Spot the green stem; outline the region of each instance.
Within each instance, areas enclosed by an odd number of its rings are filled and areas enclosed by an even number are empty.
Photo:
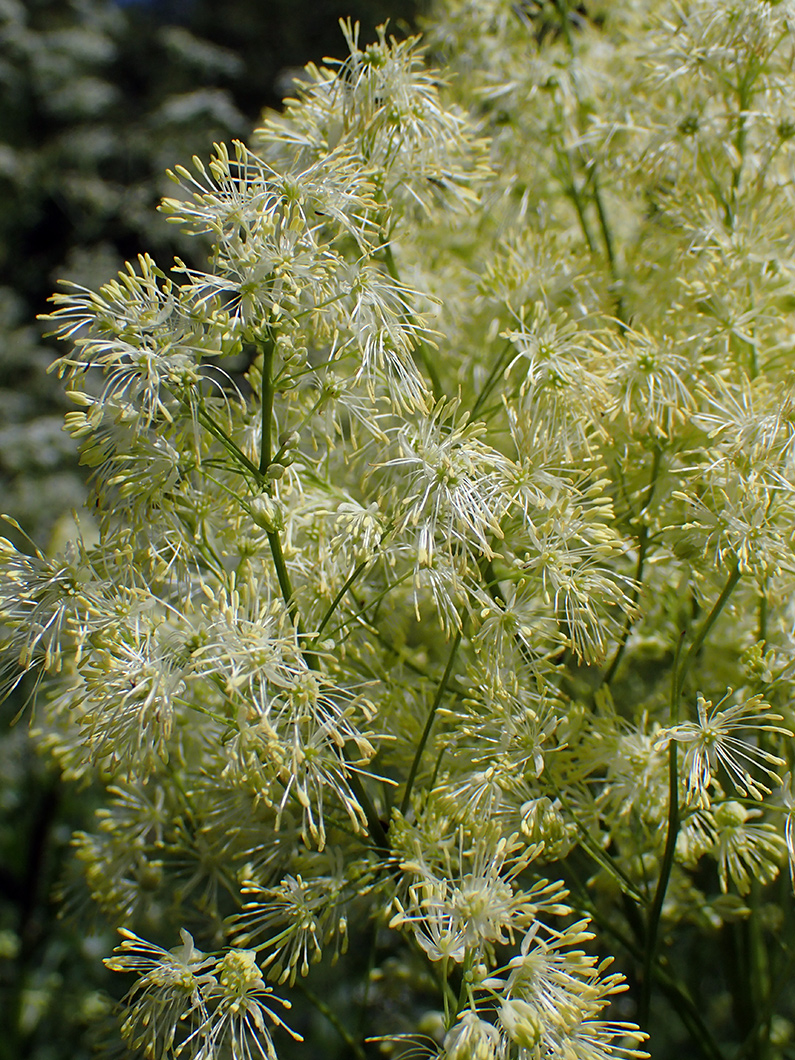
[[[672,738],[669,742],[669,792],[667,834],[658,883],[649,913],[645,943],[639,1014],[639,1023],[644,1028],[648,1026],[651,996],[652,972],[656,957],[657,940],[663,905],[672,868],[679,825],[677,744]],[[678,666],[682,642],[681,636],[677,643],[671,685],[670,724],[674,725],[678,717],[678,708],[681,685],[678,679]]]
[[[632,592],[631,599],[633,606],[637,604],[640,597],[641,585],[649,543],[648,524],[644,521],[641,525],[638,535],[638,556],[634,578],[635,586]],[[620,640],[613,658],[607,670],[601,680],[600,685],[609,685],[614,676],[624,652],[634,623],[632,618],[628,615],[625,620],[624,626]],[[649,508],[655,491],[661,460],[661,451],[658,445],[654,450],[652,467],[649,487],[637,518],[642,519],[644,514]]]
[[[456,633],[453,641],[445,670],[437,688],[435,696],[427,717],[424,729],[415,752],[400,809],[404,817],[409,807],[411,794],[425,746],[428,740],[436,713],[446,690],[451,674],[456,655],[462,638],[462,629]]]
[[[499,373],[502,368],[507,354],[512,348],[512,344],[509,340],[495,359],[493,366],[486,380],[471,409],[471,418],[474,419],[477,414],[496,383]]]
[[[769,989],[764,1004],[758,1013],[754,1024],[749,1033],[734,1054],[733,1060],[747,1060],[758,1040],[760,1030],[770,1024],[776,1004],[782,992],[787,989],[792,980],[793,968],[795,968],[795,955],[790,955],[783,969],[779,969],[773,980],[776,984],[775,989]]]
[[[416,664],[409,656],[409,651],[405,648],[398,646],[383,633],[378,628],[375,624],[364,616],[365,607],[351,594],[354,602],[360,610],[355,617],[359,626],[375,637],[382,646],[391,654],[397,657],[401,664],[413,673],[427,681],[432,681],[431,677],[426,670]],[[378,679],[376,673],[372,668],[368,668],[366,672],[370,674],[373,679]],[[459,697],[463,695],[462,691],[451,689],[451,694]]]
[[[703,623],[689,648],[678,674],[675,667],[674,675],[676,683],[675,693],[677,704],[684,685],[684,681],[688,671],[712,627],[722,611],[742,575],[739,565],[739,559],[735,561],[720,595],[708,616]]]
[[[199,408],[199,419],[203,424],[224,446],[233,457],[254,476],[258,484],[262,484],[262,476],[258,468],[215,421],[208,415],[204,409]]]
[[[324,629],[332,617],[342,598],[347,592],[360,575],[367,567],[369,561],[362,561],[354,570],[345,582],[337,594],[327,610],[314,636],[314,644],[317,644]]]
[[[592,164],[592,181],[594,201],[605,248],[605,253],[613,280],[618,282],[619,278],[616,269],[615,253],[612,233],[609,226],[597,174],[595,163]]]
[[[468,998],[473,1008],[475,1008],[471,1001],[469,974],[470,973],[473,961],[473,954],[471,950],[467,950],[462,969],[461,984],[458,997],[456,1014],[462,1011]]]
[[[547,778],[548,782],[558,801],[577,827],[581,837],[581,845],[588,855],[617,882],[622,892],[630,896],[641,905],[645,904],[647,900],[635,886],[631,878],[613,862],[608,855],[601,851],[598,844],[591,837],[586,827],[580,821],[568,804],[566,799],[551,779]]]
[[[757,639],[760,643],[765,644],[767,640],[767,629],[768,601],[766,587],[760,593],[758,607],[758,620]]]
[[[573,57],[574,53],[574,43],[571,30],[568,6],[565,0],[553,0],[554,6],[558,13],[560,18],[561,29],[565,38],[569,52]]]
[[[648,547],[648,528],[644,523],[639,531],[638,542],[638,555],[634,577],[635,585],[632,591],[630,599],[633,606],[637,605],[640,595],[640,589]],[[616,672],[627,645],[634,621],[631,616],[627,614],[619,642],[610,665],[600,681],[600,686],[610,684]]]
[[[270,337],[263,347],[262,390],[261,404],[262,410],[260,467],[254,469],[260,482],[271,463],[273,405],[275,390],[273,379],[273,363],[275,344]],[[268,531],[267,535],[281,593],[289,615],[295,627],[300,643],[304,641],[305,635],[295,598],[278,531]],[[364,811],[370,836],[377,848],[388,852],[389,846],[385,830],[374,807],[357,774],[351,769],[347,778],[352,792]],[[320,663],[317,654],[304,646],[302,650],[303,657],[309,669],[320,670]],[[351,765],[344,747],[340,755],[344,761]]]
[[[604,245],[610,273],[615,286],[616,306],[616,316],[622,332],[627,332],[623,298],[620,292],[621,279],[617,267],[612,233],[609,225],[597,174],[596,163],[592,161],[592,175],[593,197]]]
[[[304,635],[301,621],[296,604],[289,574],[283,552],[279,531],[268,531],[267,535],[281,593],[289,615],[298,632],[299,638]],[[307,662],[311,669],[317,669],[316,656],[312,655],[314,660],[311,664],[307,658]]]
[[[319,997],[303,983],[299,981],[294,985],[320,1013],[325,1017],[358,1060],[367,1060],[367,1056],[360,1042],[356,1040],[340,1020],[336,1013],[323,999]]]
[[[679,824],[677,750],[676,740],[671,740],[669,744],[669,804],[666,843],[658,883],[649,916],[646,943],[644,953],[641,999],[639,1007],[639,1022],[642,1027],[647,1027],[649,1017],[653,966],[656,959],[657,940],[663,905],[672,869]]]
[[[649,914],[644,959],[641,1001],[639,1007],[639,1021],[643,1027],[647,1025],[650,1011],[652,969],[656,956],[657,940],[663,905],[672,869],[679,824],[677,742],[672,738],[669,743],[669,796],[667,834],[660,874],[653,902]],[[699,629],[680,666],[680,658],[683,633],[678,642],[672,674],[670,712],[670,725],[676,725],[679,714],[679,703],[686,675],[706,638],[726,604],[742,573],[736,559],[717,601]]]
[[[706,1060],[725,1060],[720,1048],[706,1025],[696,1004],[686,989],[662,966],[662,962],[658,960],[653,969],[654,981],[672,1004],[673,1009],[686,1028],[693,1036]],[[638,961],[642,960],[642,950],[632,939],[599,912],[590,899],[582,882],[573,873],[581,905],[596,925],[613,938],[633,957]]]
[[[275,344],[270,336],[262,348],[263,358],[261,392],[261,443],[259,469],[260,475],[264,475],[270,465],[272,457],[272,430],[273,408],[275,390],[273,376],[273,364]]]
[[[365,604],[363,604],[358,600],[350,589],[348,591],[359,610],[346,618],[335,627],[331,635],[332,639],[336,639],[337,635],[348,626],[357,623],[361,624],[367,611],[386,597],[396,588],[411,577],[413,572],[409,570],[388,585]],[[370,621],[364,618],[365,623]]]
[[[296,629],[300,643],[305,637],[301,620],[295,600],[278,532],[268,532],[268,538],[283,599]],[[370,798],[356,773],[352,770],[346,775],[351,790],[365,813],[370,836],[376,848],[384,852],[390,850],[385,828],[380,819]],[[316,671],[320,669],[320,662],[317,653],[303,646],[302,655],[308,667]],[[352,765],[347,753],[343,747],[341,754],[344,761]]]
[[[558,160],[565,159],[565,167],[568,177],[562,181],[563,191],[567,193],[574,205],[583,235],[590,254],[595,254],[595,243],[589,227],[582,197],[578,188],[571,160],[567,152],[558,151]]]

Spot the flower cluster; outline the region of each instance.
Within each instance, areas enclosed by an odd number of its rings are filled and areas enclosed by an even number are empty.
[[[221,958],[196,950],[191,934],[182,929],[182,944],[168,952],[126,930],[121,931],[123,940],[117,949],[117,956],[107,959],[106,964],[114,971],[136,973],[137,980],[128,999],[128,1012],[122,1027],[123,1035],[131,1046],[158,1060],[175,1053],[189,1057],[217,1056],[229,1051],[241,1060],[275,1060],[276,1054],[268,1029],[270,1025],[287,1027],[273,1006],[275,1001],[289,1008],[289,1003],[275,996],[263,979],[252,950],[230,949]]]
[[[628,4],[437,0],[426,43],[446,74],[433,71],[417,38],[360,44],[360,28],[344,23],[347,58],[308,70],[281,114],[267,115],[249,144],[217,145],[211,159],[175,168],[165,214],[211,246],[206,265],[162,267],[145,254],[97,292],[72,287],[55,296],[50,325],[70,345],[58,363],[74,407],[65,420],[93,477],[92,506],[65,552],[33,551],[16,526],[0,542],[0,689],[30,691],[37,740],[69,776],[107,786],[95,826],[74,837],[86,889],[125,939],[108,966],[139,977],[122,1006],[126,1042],[150,1056],[273,1060],[283,1028],[269,981],[318,1013],[357,1057],[374,1030],[385,1047],[455,1060],[601,1060],[638,1057],[674,1013],[694,1055],[775,1042],[776,982],[791,965],[787,945],[770,929],[786,860],[795,865],[792,684],[795,671],[795,407],[790,369],[795,278],[791,217],[792,9],[766,0],[635,0]],[[712,947],[743,957],[729,975]],[[154,944],[190,925],[176,951]]]

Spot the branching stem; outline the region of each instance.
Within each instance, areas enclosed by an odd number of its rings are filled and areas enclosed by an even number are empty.
[[[426,744],[428,740],[435,716],[446,690],[449,682],[456,656],[462,637],[462,630],[458,630],[454,638],[443,675],[437,687],[436,693],[427,717],[423,732],[418,743],[406,785],[400,809],[404,816],[409,808],[412,790]]]
[[[657,484],[661,460],[661,448],[656,446],[654,452],[649,486],[638,516],[641,521],[638,537],[638,554],[634,578],[635,586],[632,591],[631,600],[633,607],[638,604],[649,543],[649,529],[644,517],[651,504]],[[634,621],[631,615],[627,615],[619,642],[612,660],[599,685],[610,685],[625,650]]]
[[[656,956],[657,941],[663,906],[672,869],[680,821],[678,795],[677,743],[671,738],[668,747],[669,801],[666,840],[657,888],[649,913],[645,945],[639,1016],[640,1026],[648,1026],[651,996],[652,972]],[[679,703],[686,676],[689,668],[727,602],[741,575],[739,561],[735,561],[720,595],[713,608],[700,627],[680,665],[681,652],[684,633],[678,639],[671,679],[670,721],[671,727],[677,723],[679,715]]]

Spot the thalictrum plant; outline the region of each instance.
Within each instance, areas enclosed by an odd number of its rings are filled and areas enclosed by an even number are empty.
[[[93,504],[71,546],[56,556],[5,540],[0,557],[5,689],[30,687],[35,738],[71,780],[100,780],[108,793],[94,832],[74,837],[90,895],[123,936],[107,966],[136,976],[122,1005],[121,1032],[130,1051],[160,1057],[287,1057],[312,1030],[306,999],[328,1020],[347,1056],[598,1060],[653,1055],[786,1057],[791,1029],[792,918],[786,862],[794,865],[791,702],[795,653],[795,392],[791,370],[795,276],[792,206],[795,10],[768,0],[631,0],[621,5],[439,0],[423,43],[388,36],[361,47],[357,27],[343,23],[348,58],[308,69],[283,113],[266,115],[253,138],[174,169],[175,194],[161,205],[168,218],[213,246],[205,270],[142,256],[97,292],[70,285],[54,296],[50,327],[69,345],[57,364],[75,408],[65,422],[93,473]]]

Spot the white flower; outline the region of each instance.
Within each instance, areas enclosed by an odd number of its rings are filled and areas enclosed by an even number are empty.
[[[502,485],[508,462],[504,456],[481,440],[485,425],[468,423],[468,416],[461,417],[456,424],[457,402],[440,401],[430,415],[417,424],[401,428],[397,433],[398,454],[380,466],[396,470],[400,480],[400,503],[399,530],[404,531],[419,527],[417,544],[418,566],[426,566],[432,561],[434,549],[439,548],[451,556],[460,546],[465,552],[493,556],[491,539],[503,537],[500,522],[509,502]]]
[[[443,1053],[444,1060],[495,1060],[501,1054],[501,1037],[496,1027],[480,1017],[475,1011],[465,1010],[444,1038]]]
[[[404,866],[419,875],[419,879],[410,885],[408,910],[398,903],[398,912],[393,918],[391,926],[411,925],[418,942],[434,961],[447,956],[460,963],[469,950],[481,955],[492,950],[495,943],[504,944],[513,940],[515,931],[531,923],[542,905],[549,902],[551,895],[547,887],[519,889],[516,879],[539,852],[540,845],[528,846],[516,835],[497,839],[492,830],[475,840],[471,849],[464,849],[463,829],[459,832],[458,871],[450,863],[449,851],[444,861],[445,868],[427,863],[421,856],[417,863],[407,862]],[[562,897],[561,892],[552,887],[556,898]],[[561,912],[561,906],[556,903],[552,907]]]
[[[263,967],[267,968],[269,977],[294,984],[297,973],[304,977],[309,973],[310,965],[321,960],[325,947],[330,945],[334,958],[347,949],[346,886],[350,888],[348,894],[366,894],[369,884],[366,872],[351,881],[351,867],[338,864],[339,872],[334,875],[315,873],[310,877],[288,874],[276,886],[265,888],[251,882],[244,884],[243,894],[249,896],[241,913],[234,918],[235,939],[238,944],[247,945],[256,940],[256,950],[268,952]]]
[[[140,615],[94,635],[91,651],[83,654],[77,670],[77,682],[62,695],[63,702],[78,705],[87,744],[93,761],[102,760],[130,776],[153,769],[158,760],[166,760],[174,716],[178,705],[184,702],[186,673],[173,632],[167,624]]]
[[[180,1052],[186,1051],[188,1056],[200,1060],[221,1055],[231,1055],[237,1060],[278,1060],[268,1027],[268,1023],[284,1028],[296,1041],[302,1041],[302,1037],[288,1027],[273,1007],[273,1001],[289,1009],[290,1003],[274,994],[272,988],[266,984],[256,963],[256,954],[253,950],[231,949],[216,964],[214,981],[208,982],[203,991],[207,1006],[207,1013],[204,1020],[186,1040]]]
[[[363,833],[367,824],[366,815],[354,791],[359,775],[368,775],[365,766],[375,753],[375,747],[363,725],[371,719],[372,709],[364,695],[337,685],[319,672],[309,670],[304,664],[296,667],[288,684],[265,697],[261,692],[247,704],[247,713],[237,721],[238,733],[231,742],[226,772],[255,786],[264,798],[277,807],[276,828],[284,815],[297,808],[301,815],[303,838],[323,849],[326,841],[326,816],[340,806],[345,810],[350,828]]]
[[[423,881],[411,887],[412,912],[405,910],[397,898],[395,902],[398,911],[390,921],[390,928],[398,928],[406,924],[412,927],[415,939],[431,961],[450,960],[460,965],[466,957],[466,930],[455,915],[450,905],[447,885],[441,881]]]
[[[627,421],[630,431],[642,436],[650,432],[658,438],[670,438],[677,427],[681,427],[695,408],[693,371],[686,357],[677,350],[673,340],[654,336],[645,330],[627,329],[622,335],[609,376],[609,383],[614,396],[607,414],[613,419],[620,415]]]
[[[277,1060],[266,1020],[284,1028],[298,1041],[302,1038],[289,1029],[272,1007],[273,1000],[289,1008],[289,1002],[275,996],[263,979],[252,950],[231,949],[220,959],[197,950],[189,933],[182,929],[183,945],[169,952],[124,929],[119,929],[123,939],[114,956],[104,962],[113,971],[137,973],[139,977],[127,997],[129,1012],[122,1026],[122,1033],[134,1049],[142,1048],[154,1060],[183,1055],[194,1060],[206,1060],[228,1050],[240,1060]]]
[[[442,104],[439,94],[440,74],[425,67],[418,37],[386,40],[386,26],[378,27],[378,41],[363,49],[358,46],[359,24],[341,23],[351,53],[346,60],[332,64],[338,69],[307,67],[307,80],[296,86],[298,99],[288,101],[283,115],[269,117],[255,135],[258,144],[267,145],[270,155],[275,145],[288,158],[322,159],[334,150],[348,152],[387,189],[391,207],[403,210],[418,208],[426,214],[435,202],[467,207],[475,200],[473,189],[488,172],[484,143],[476,138],[466,116]]]
[[[749,894],[753,880],[765,885],[777,877],[782,856],[786,853],[786,845],[771,823],[753,820],[761,816],[761,810],[745,808],[740,802],[728,801],[714,807],[714,821],[717,834],[713,853],[718,862],[718,872],[721,889],[724,893],[728,890],[728,879],[732,879],[741,895]]]
[[[122,1034],[134,1049],[141,1048],[155,1060],[164,1060],[171,1055],[177,1032],[186,1025],[186,1020],[193,1019],[203,1022],[207,1014],[204,991],[214,980],[215,958],[196,949],[191,934],[181,929],[182,945],[168,952],[125,929],[119,929],[123,940],[115,951],[118,955],[107,959],[105,963],[112,971],[137,973],[138,978],[126,998],[128,1012],[122,1025]]]
[[[52,301],[59,307],[46,318],[57,324],[54,333],[73,342],[74,352],[63,356],[57,363],[61,372],[74,379],[92,368],[101,369],[107,380],[98,401],[100,405],[110,402],[135,405],[139,426],[146,428],[159,419],[171,423],[183,399],[195,401],[194,391],[202,375],[200,363],[203,354],[221,352],[212,348],[213,341],[208,334],[208,322],[203,321],[186,301],[184,292],[165,276],[149,255],[139,255],[137,268],[129,261],[117,279],[106,284],[95,293],[72,283],[67,284],[75,293],[53,295]]]
[[[0,700],[9,693],[29,670],[39,667],[55,672],[61,671],[65,654],[72,646],[74,638],[80,639],[85,630],[108,616],[110,608],[105,596],[110,583],[94,569],[91,558],[81,543],[70,545],[65,554],[51,558],[38,551],[33,555],[22,554],[8,539],[0,538],[0,621],[5,626],[0,641],[4,657],[0,663]]]
[[[741,737],[740,733],[776,733],[792,737],[793,733],[777,724],[784,718],[770,711],[761,694],[721,709],[733,694],[730,689],[715,706],[698,692],[697,699],[698,722],[684,722],[659,731],[656,746],[662,748],[672,739],[683,745],[685,751],[682,769],[686,782],[688,800],[699,806],[710,806],[710,787],[721,766],[741,795],[761,800],[772,789],[750,773],[751,769],[761,772],[766,778],[779,784],[781,780],[775,769],[785,764],[781,758]]]

